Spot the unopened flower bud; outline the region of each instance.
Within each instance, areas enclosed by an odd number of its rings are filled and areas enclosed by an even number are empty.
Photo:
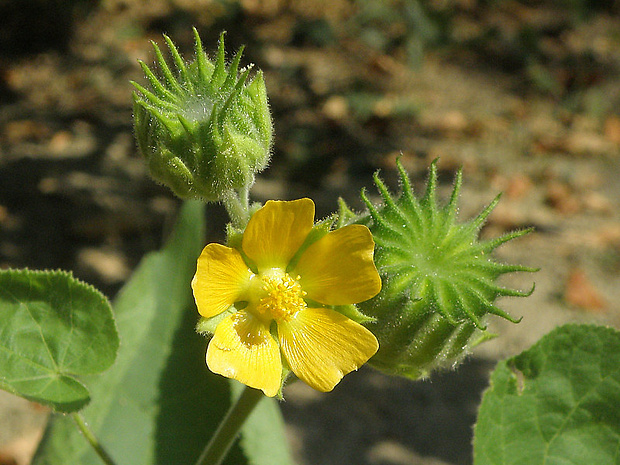
[[[457,223],[457,202],[462,180],[461,171],[457,175],[450,199],[446,206],[438,206],[436,200],[437,169],[435,161],[431,166],[425,194],[420,200],[414,196],[406,171],[398,161],[402,191],[398,197],[393,197],[376,174],[375,181],[384,202],[378,207],[372,204],[363,191],[362,197],[369,209],[369,214],[354,220],[369,226],[376,244],[375,261],[382,280],[382,290],[375,298],[359,304],[362,311],[375,320],[366,326],[378,337],[380,349],[369,363],[382,371],[415,379],[425,377],[434,369],[452,366],[459,362],[473,345],[492,336],[486,329],[485,319],[490,313],[517,322],[493,303],[499,296],[529,296],[533,290],[526,292],[501,287],[496,282],[501,275],[511,272],[537,270],[523,266],[502,264],[494,261],[490,254],[494,249],[510,240],[527,234],[530,230],[519,230],[491,240],[479,240],[479,231],[499,199],[499,196],[475,218],[465,223]]]
[[[147,162],[152,177],[171,188],[176,195],[182,198],[199,198],[209,201],[219,201],[232,190],[239,190],[250,187],[256,174],[268,165],[272,140],[272,124],[262,72],[249,77],[250,69],[239,69],[242,50],[238,51],[230,64],[226,65],[223,34],[221,35],[215,60],[209,60],[203,50],[197,31],[194,28],[196,60],[186,65],[170,38],[164,36],[174,63],[172,68],[168,66],[158,46],[153,43],[160,74],[159,78],[145,63],[140,62],[149,86],[133,83],[137,90],[133,95],[134,125],[139,148]]]

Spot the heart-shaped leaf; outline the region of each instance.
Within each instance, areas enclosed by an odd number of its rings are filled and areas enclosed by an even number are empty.
[[[530,349],[515,357],[499,363],[492,375],[490,388],[484,395],[475,431],[474,448],[475,465],[581,465],[585,464],[616,465],[620,460],[620,333],[610,328],[586,325],[567,325],[556,329],[543,338]]]
[[[119,340],[111,308],[106,298],[94,288],[76,279],[69,273],[61,271],[0,270],[0,387],[19,396],[47,405],[60,412],[70,412],[78,410],[90,401],[89,390],[76,378],[102,372],[111,366],[115,359],[119,344]]]

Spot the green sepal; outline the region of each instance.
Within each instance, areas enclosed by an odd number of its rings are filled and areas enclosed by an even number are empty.
[[[223,312],[213,317],[207,318],[201,316],[196,326],[196,332],[204,336],[209,336],[214,334],[217,327],[225,318],[231,315],[238,310],[233,305]]]
[[[365,314],[361,311],[358,306],[354,304],[346,305],[332,307],[334,310],[344,315],[350,319],[358,323],[362,324],[366,324],[371,323],[376,321],[376,319]]]
[[[338,210],[336,226],[337,229],[341,228],[349,224],[357,222],[364,216],[356,213],[348,206],[343,198],[338,198],[338,204],[339,208]]]

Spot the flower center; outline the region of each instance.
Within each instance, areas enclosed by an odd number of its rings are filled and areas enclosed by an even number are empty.
[[[260,277],[262,285],[262,290],[267,294],[260,299],[256,308],[259,315],[270,320],[285,321],[292,317],[299,311],[307,307],[303,298],[306,294],[302,289],[299,283],[299,275],[294,279],[287,273],[272,273]]]

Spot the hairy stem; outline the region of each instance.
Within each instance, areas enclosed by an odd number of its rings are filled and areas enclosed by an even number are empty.
[[[249,208],[249,187],[245,187],[238,192],[234,190],[228,191],[223,197],[223,203],[228,213],[234,227],[240,229],[244,229],[247,224],[250,215]]]
[[[226,456],[236,437],[239,431],[260,400],[264,397],[262,391],[247,387],[245,387],[241,394],[233,404],[220,424],[217,430],[203,451],[195,465],[220,465]]]
[[[97,454],[106,465],[115,465],[114,461],[97,439],[86,423],[83,417],[78,413],[72,413],[71,416],[79,429],[89,443],[93,448]]]

